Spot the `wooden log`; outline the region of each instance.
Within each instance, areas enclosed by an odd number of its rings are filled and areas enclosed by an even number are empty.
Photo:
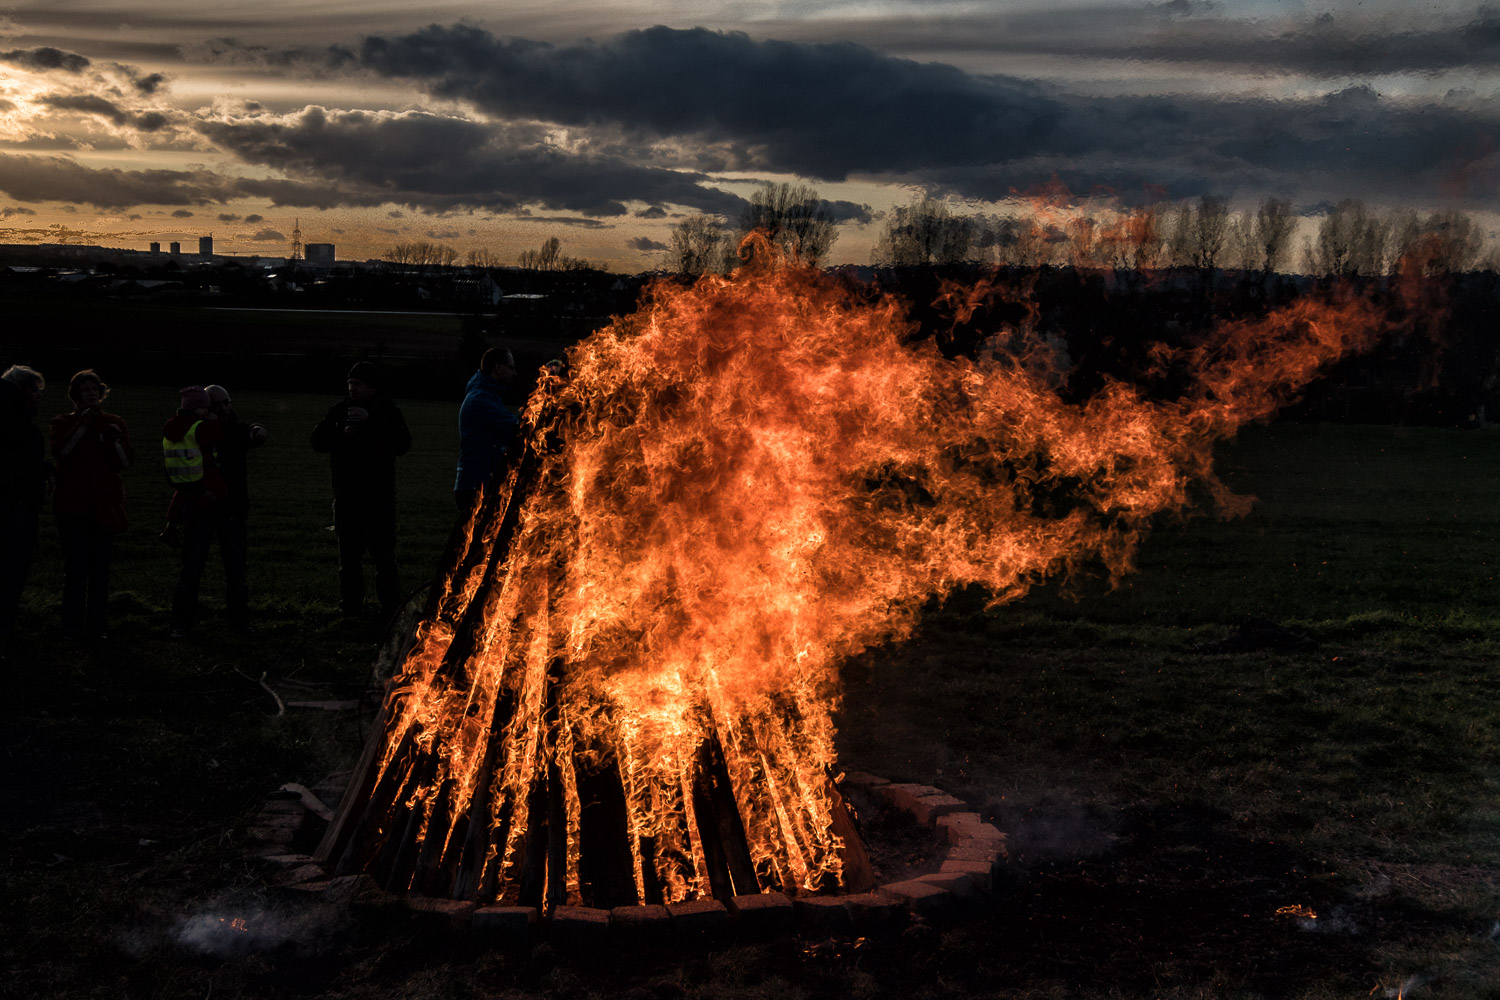
[[[522,857],[518,860],[520,875],[518,889],[518,905],[542,909],[546,882],[547,862],[548,818],[547,812],[549,799],[547,775],[545,769],[534,781],[528,800],[527,824],[522,846]]]
[[[338,875],[354,874],[362,870],[364,864],[379,848],[380,842],[389,832],[389,824],[399,801],[400,790],[407,781],[416,751],[414,730],[407,730],[380,781],[360,800],[350,800],[347,793],[334,822],[326,834],[315,855],[326,868],[332,860],[331,872]],[[368,763],[362,758],[363,775],[356,773],[364,785],[375,776],[383,741],[372,737],[367,744],[366,756],[373,747],[377,754]]]
[[[876,881],[868,853],[851,814],[830,775],[828,781],[828,792],[831,802],[831,821],[832,831],[843,840],[843,847],[841,851],[842,869],[840,884],[845,891],[852,893],[868,892],[875,886]]]
[[[418,894],[426,896],[434,895],[434,884],[440,880],[446,883],[437,891],[446,893],[452,879],[441,879],[440,866],[456,817],[453,807],[453,799],[458,787],[457,779],[449,778],[443,781],[429,815],[425,831],[421,835],[413,867],[412,884]]]
[[[567,867],[568,829],[565,790],[560,767],[554,754],[550,754],[547,767],[548,783],[547,816],[547,827],[546,898],[549,910],[568,903],[568,874]]]
[[[375,789],[377,770],[386,741],[385,727],[389,716],[388,698],[376,716],[368,738],[346,788],[334,817],[313,855],[319,863],[327,867],[331,860],[340,857],[361,816],[369,809],[371,796]],[[409,749],[409,742],[396,749],[398,758]]]
[[[600,748],[595,749],[600,755],[600,765],[578,776],[578,790],[580,799],[579,880],[583,905],[600,908],[631,905],[641,902],[634,878],[634,860],[630,849],[627,801],[617,762],[613,756]]]
[[[477,776],[463,837],[458,842],[461,846],[454,864],[450,895],[456,899],[476,899],[492,841],[491,818],[492,788],[495,764],[499,756],[503,731],[515,711],[516,699],[513,689],[505,688],[498,693],[488,732],[484,760]]]
[[[709,780],[700,767],[694,779],[690,806],[694,828],[697,833],[698,843],[703,855],[713,897],[727,904],[734,894],[733,884],[729,874],[725,849],[720,839],[718,824],[714,815],[714,805],[709,787]]]
[[[723,749],[715,733],[705,743],[701,759],[705,764],[702,770],[709,782],[709,794],[727,869],[736,895],[750,895],[761,891],[738,803],[735,797]]]
[[[657,845],[656,838],[651,836],[640,836],[638,840],[638,849],[642,859],[642,902],[649,905],[658,905],[664,902],[665,896],[657,865]]]

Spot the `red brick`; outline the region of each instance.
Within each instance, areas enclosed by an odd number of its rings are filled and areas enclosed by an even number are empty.
[[[724,904],[715,899],[699,899],[667,905],[670,914],[673,938],[680,943],[696,944],[717,942],[727,937],[730,927],[730,915]]]
[[[551,937],[558,944],[568,949],[580,952],[590,949],[597,949],[606,945],[611,911],[587,907],[559,906],[552,913],[550,924]]]
[[[970,877],[979,891],[986,892],[992,888],[992,864],[985,861],[951,860],[943,861],[939,874],[948,873],[963,873]]]
[[[737,933],[746,938],[767,938],[791,933],[795,925],[794,907],[791,899],[782,893],[771,892],[733,896],[728,905],[735,915]]]
[[[952,795],[940,794],[920,797],[915,802],[911,810],[920,823],[931,823],[941,816],[961,811],[966,808],[966,803]]]
[[[943,790],[930,786],[914,784],[886,784],[875,789],[876,793],[892,806],[910,812],[915,812],[917,800],[922,797],[945,794]]]
[[[798,931],[805,935],[828,936],[850,932],[853,928],[851,915],[845,903],[846,897],[828,897],[812,896],[794,899],[794,917]]]
[[[417,897],[407,897],[406,905],[418,922],[450,932],[462,932],[470,929],[477,906],[471,901]]]
[[[529,943],[538,921],[538,911],[532,907],[506,906],[488,906],[478,908],[474,911],[472,925],[475,931],[505,946],[524,947]]]
[[[919,880],[908,880],[878,887],[876,891],[901,900],[917,913],[926,916],[942,913],[951,908],[953,904],[953,894],[943,887]]]
[[[874,933],[882,931],[897,931],[906,925],[910,917],[908,907],[904,901],[895,897],[875,892],[843,896],[855,930],[862,933]]]
[[[667,906],[652,904],[648,905],[631,905],[616,907],[610,910],[610,938],[615,945],[625,948],[663,947],[670,943],[672,934],[671,916]]]

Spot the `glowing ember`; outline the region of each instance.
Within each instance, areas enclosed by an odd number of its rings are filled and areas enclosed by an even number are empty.
[[[1277,915],[1298,917],[1307,920],[1314,920],[1318,919],[1318,914],[1313,910],[1305,906],[1299,905],[1288,905],[1280,907],[1276,910]]]
[[[1185,392],[1165,401],[1114,380],[1083,402],[1069,402],[1048,349],[1026,330],[999,330],[976,358],[945,359],[930,341],[914,344],[902,304],[797,267],[775,267],[654,290],[643,307],[572,349],[570,380],[544,376],[524,415],[524,454],[478,514],[388,697],[382,728],[320,852],[343,872],[368,870],[389,887],[484,900],[611,905],[780,889],[796,893],[847,884],[859,851],[831,780],[838,663],[873,644],[906,635],[926,599],[975,582],[1005,602],[1044,578],[1094,564],[1123,575],[1152,515],[1187,504],[1191,487],[1206,485],[1222,506],[1235,502],[1211,472],[1211,447],[1249,421],[1267,419],[1324,365],[1370,340],[1380,317],[1364,302],[1297,303],[1260,321],[1226,325],[1199,347],[1156,355]],[[965,322],[994,289],[949,289],[949,305]]]

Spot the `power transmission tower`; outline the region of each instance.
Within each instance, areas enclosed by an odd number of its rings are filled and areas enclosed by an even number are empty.
[[[300,217],[294,221],[294,228],[292,236],[292,245],[290,257],[290,261],[294,263],[303,259],[303,246],[300,227]]]

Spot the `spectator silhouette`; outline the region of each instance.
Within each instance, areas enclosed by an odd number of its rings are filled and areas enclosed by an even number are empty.
[[[354,364],[347,376],[348,397],[332,405],[310,435],[314,450],[329,454],[334,494],[334,524],[339,546],[340,607],[345,616],[362,616],[365,591],[362,562],[368,550],[375,567],[375,588],[382,615],[389,621],[402,603],[396,557],[396,496],[395,459],[407,453],[413,441],[403,415],[385,390],[384,372],[369,361]]]
[[[106,639],[109,578],[114,536],[126,528],[126,497],[121,473],[133,463],[134,453],[123,418],[101,409],[110,389],[93,369],[86,369],[74,375],[67,390],[75,409],[51,419],[51,449],[57,464],[54,510],[63,551],[64,581],[62,604],[62,628],[65,640]]]
[[[267,429],[259,423],[245,423],[239,419],[227,390],[219,385],[206,386],[212,411],[222,426],[222,439],[218,448],[218,464],[227,488],[227,496],[217,528],[220,553],[224,566],[226,586],[226,608],[230,629],[246,634],[251,631],[248,610],[248,519],[249,509],[248,456],[250,451],[263,445],[267,439]]]
[[[496,473],[503,467],[505,457],[519,427],[519,417],[503,401],[503,392],[514,380],[516,373],[514,358],[510,350],[503,348],[491,348],[482,356],[479,368],[469,380],[459,414],[460,451],[454,488],[455,501],[461,517],[469,515],[482,489],[488,487]]]
[[[211,543],[221,527],[229,492],[217,459],[217,451],[223,440],[223,425],[213,411],[206,388],[194,384],[181,390],[180,408],[164,425],[162,446],[168,477],[175,489],[169,519],[175,518],[182,524],[182,562],[171,611],[171,638],[184,639],[195,626],[199,611],[199,590]]]
[[[0,376],[0,662],[9,657],[21,595],[35,552],[40,513],[50,475],[43,435],[34,420],[46,381],[39,372],[27,366],[13,365]]]

